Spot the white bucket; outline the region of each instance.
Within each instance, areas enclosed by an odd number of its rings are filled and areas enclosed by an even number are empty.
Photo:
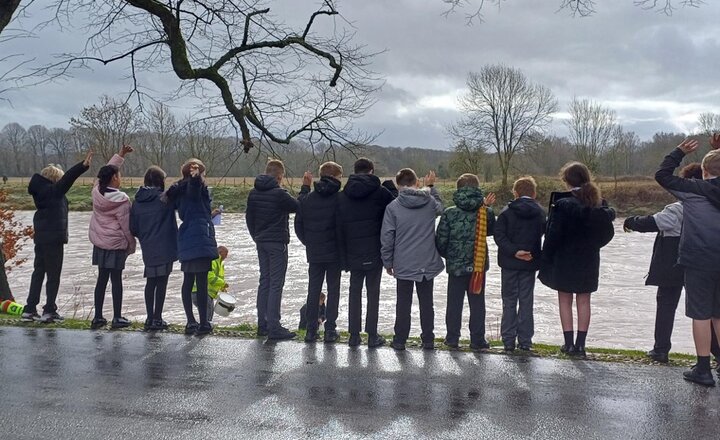
[[[232,295],[225,293],[219,293],[217,298],[217,302],[214,308],[215,313],[221,316],[226,317],[235,309],[236,299]]]

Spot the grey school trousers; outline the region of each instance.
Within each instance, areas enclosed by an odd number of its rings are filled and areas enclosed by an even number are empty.
[[[533,302],[536,271],[530,271],[501,269],[501,276],[502,285],[501,290],[503,309],[501,324],[501,334],[504,345],[514,347],[516,338],[519,345],[531,347],[534,332]]]

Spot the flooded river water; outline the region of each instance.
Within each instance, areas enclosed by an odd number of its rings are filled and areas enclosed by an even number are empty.
[[[616,235],[612,242],[602,250],[600,289],[592,297],[592,317],[587,346],[638,349],[652,349],[655,306],[655,288],[644,286],[654,234],[624,233],[620,222],[616,222]],[[225,214],[221,225],[217,227],[218,243],[231,249],[226,265],[226,276],[231,292],[238,300],[239,305],[228,318],[216,317],[215,322],[220,325],[256,322],[255,300],[258,272],[255,247],[246,229],[243,214]],[[92,314],[93,292],[97,270],[91,264],[92,246],[87,237],[90,212],[70,212],[70,243],[66,246],[64,267],[58,303],[61,313],[68,317],[86,318]],[[293,233],[289,249],[289,264],[283,299],[283,323],[290,328],[296,328],[299,318],[299,311],[305,300],[307,281],[305,250]],[[535,293],[535,342],[562,344],[562,337],[558,315],[556,293],[537,282]],[[145,319],[143,265],[139,252],[129,257],[124,275],[124,315],[130,319],[141,321]],[[496,262],[496,246],[490,238],[491,268],[487,280],[487,337],[498,340],[502,307],[500,295],[500,274]],[[379,325],[382,333],[392,334],[394,321],[395,281],[385,274],[382,283]],[[185,318],[180,298],[181,273],[177,264],[170,279],[164,316],[169,322],[184,324]],[[32,270],[32,243],[22,251],[31,258],[22,266],[13,270],[10,279],[13,292],[21,303],[26,299]],[[684,317],[684,299],[681,299],[673,340],[673,351],[693,353],[690,320]],[[443,273],[435,282],[435,334],[443,338],[445,329],[444,318],[447,276]],[[349,275],[343,277],[338,330],[347,330],[347,294]],[[419,335],[419,313],[415,299],[411,335]],[[19,212],[18,217],[25,222],[31,223],[32,212]],[[467,327],[468,311],[466,305],[462,338],[469,338]],[[112,317],[109,287],[105,316]]]

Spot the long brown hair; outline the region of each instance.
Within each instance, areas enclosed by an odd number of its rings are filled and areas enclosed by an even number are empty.
[[[573,188],[571,191],[575,197],[579,199],[582,204],[588,207],[597,207],[601,205],[601,194],[599,189],[592,181],[592,176],[587,166],[579,162],[569,162],[563,166],[560,172],[560,176],[564,182]]]

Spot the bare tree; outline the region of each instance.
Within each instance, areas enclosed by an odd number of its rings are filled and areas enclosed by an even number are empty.
[[[73,128],[84,135],[98,156],[105,161],[109,160],[115,152],[119,151],[122,145],[131,142],[138,123],[136,114],[126,102],[122,102],[107,96],[103,96],[99,105],[93,105],[82,110],[80,116],[71,118],[70,123]]]
[[[709,112],[704,112],[699,115],[698,120],[698,129],[700,134],[709,135],[720,131],[720,114]]]
[[[24,175],[24,162],[25,150],[27,139],[27,131],[20,124],[13,122],[4,126],[1,132],[3,142],[11,153],[15,169],[15,175],[20,176]]]
[[[146,139],[140,147],[140,152],[149,162],[162,168],[165,164],[166,157],[175,147],[178,140],[179,130],[177,122],[174,115],[167,106],[161,103],[156,103],[145,117],[144,124],[146,135]]]
[[[485,66],[479,73],[469,73],[467,81],[468,92],[458,100],[464,116],[457,124],[450,128],[450,132],[458,138],[466,139],[485,150],[496,151],[504,187],[508,185],[508,175],[514,155],[522,149],[526,142],[533,133],[543,131],[550,125],[552,113],[557,109],[557,102],[550,90],[541,85],[530,82],[520,70],[501,65]]]
[[[227,137],[222,137],[223,130],[218,125],[222,122],[217,120],[203,120],[199,121],[187,121],[182,130],[182,136],[178,144],[178,148],[181,158],[186,158],[194,157],[203,161],[206,166],[208,175],[222,175],[225,169],[219,170],[221,159],[227,159],[228,155],[228,144],[231,140]]]
[[[33,169],[36,170],[47,164],[47,153],[49,130],[43,125],[36,124],[29,127],[27,131],[27,141],[32,152],[32,156]],[[38,166],[38,161],[41,163]]]
[[[476,145],[472,145],[465,139],[460,139],[454,148],[452,158],[450,162],[450,167],[453,173],[457,175],[465,173],[470,173],[478,175],[482,175],[483,167],[485,160],[484,155],[486,154],[483,149]]]
[[[616,124],[612,134],[611,144],[608,150],[608,165],[614,181],[615,188],[617,191],[618,177],[621,174],[630,174],[633,155],[638,148],[640,142],[638,136],[633,132],[625,131],[623,127]]]
[[[355,137],[350,122],[365,112],[374,102],[372,95],[381,85],[381,80],[368,68],[373,55],[353,43],[353,27],[340,16],[334,0],[323,0],[319,8],[311,11],[304,25],[294,28],[284,24],[279,18],[271,14],[268,0],[123,0],[53,0],[58,22],[65,24],[76,22],[80,17],[91,17],[85,28],[89,38],[83,52],[64,56],[61,61],[45,66],[33,73],[52,78],[69,74],[76,68],[90,67],[94,64],[125,64],[132,82],[131,94],[139,100],[144,96],[141,72],[166,72],[170,69],[184,83],[177,95],[195,94],[205,105],[204,116],[231,116],[245,151],[260,144],[257,140],[267,139],[275,143],[286,144],[296,138],[345,146],[371,140],[366,136]]]
[[[54,128],[49,132],[48,141],[48,145],[54,156],[56,162],[62,165],[65,169],[69,168],[68,157],[73,153],[72,148],[72,135],[68,130],[61,128]]]
[[[611,146],[616,129],[617,131],[616,116],[614,111],[590,100],[573,98],[568,111],[571,118],[564,122],[569,131],[569,138],[576,151],[577,158],[593,171],[597,171],[599,165],[598,160],[601,154],[605,152]]]

